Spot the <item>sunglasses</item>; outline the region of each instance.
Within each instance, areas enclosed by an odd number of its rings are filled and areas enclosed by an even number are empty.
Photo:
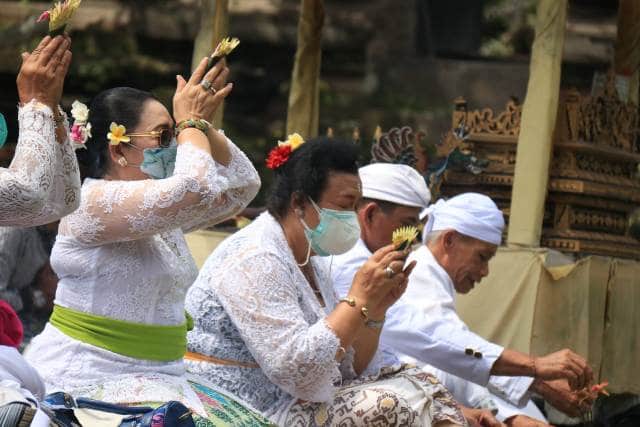
[[[173,128],[168,128],[166,129],[162,129],[157,131],[153,131],[141,133],[128,133],[127,136],[134,137],[154,137],[158,139],[158,146],[162,148],[168,148],[173,140],[175,135],[175,132]]]

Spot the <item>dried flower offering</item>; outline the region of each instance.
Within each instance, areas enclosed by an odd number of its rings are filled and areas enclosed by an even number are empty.
[[[207,71],[213,67],[218,60],[226,56],[234,50],[238,46],[240,42],[238,38],[224,37],[217,46],[213,53],[210,55],[207,66]]]
[[[407,250],[413,243],[416,239],[418,235],[418,229],[413,226],[405,226],[399,228],[393,232],[392,237],[392,242],[396,247],[397,250],[402,251]]]
[[[52,37],[63,34],[68,23],[80,5],[82,0],[63,0],[55,3],[51,9],[43,12],[38,18],[37,22],[48,21],[49,23],[49,35]]]
[[[591,392],[596,394],[597,395],[601,394],[609,397],[609,393],[605,388],[609,385],[608,381],[604,381],[604,382],[592,386],[591,388]]]

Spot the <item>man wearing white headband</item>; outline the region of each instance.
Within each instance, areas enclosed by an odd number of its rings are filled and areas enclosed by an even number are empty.
[[[423,178],[414,168],[401,164],[376,163],[360,168],[359,173],[362,185],[362,198],[357,206],[358,218],[361,230],[361,240],[348,252],[331,259],[331,272],[335,290],[342,297],[346,296],[357,271],[376,250],[391,243],[393,231],[402,226],[418,226],[420,212],[428,206],[430,199],[430,193]],[[379,351],[369,366],[368,373],[375,373],[380,367],[398,364],[399,360],[393,350],[379,345]],[[479,423],[483,426],[500,425],[490,412],[462,407],[465,417],[474,421],[469,424]],[[449,346],[435,347],[438,343],[434,343],[434,351],[445,352],[449,350]],[[384,323],[374,324],[369,321],[368,327],[381,328]],[[387,313],[387,322],[392,320],[389,313],[395,310],[393,306]],[[466,363],[466,357],[460,356],[460,363]],[[476,406],[468,404],[463,406]],[[386,330],[386,325],[382,333]]]
[[[334,286],[339,295],[344,296],[349,290],[355,273],[374,252],[384,246],[390,244],[393,231],[402,226],[410,225],[418,226],[420,212],[428,206],[430,199],[430,193],[423,178],[414,168],[401,164],[375,163],[358,169],[362,185],[362,197],[356,208],[361,230],[361,237],[356,246],[346,253],[338,256],[334,256],[331,263],[331,270]]]
[[[425,244],[409,255],[407,262],[417,261],[406,292],[387,315],[387,324],[381,338],[381,346],[393,348],[402,360],[428,364],[461,378],[487,388],[497,397],[500,418],[512,425],[536,425],[536,421],[517,415],[522,412],[542,420],[541,413],[529,402],[530,392],[536,392],[562,411],[575,416],[581,411],[577,395],[571,392],[567,379],[574,389],[581,389],[592,381],[592,373],[585,359],[567,349],[542,357],[534,357],[491,343],[470,331],[455,311],[455,293],[467,294],[477,283],[489,273],[489,261],[495,254],[501,242],[504,225],[503,214],[489,197],[475,193],[465,193],[445,201],[441,200],[422,212],[421,218],[428,217],[423,236]],[[456,396],[455,377],[444,381]],[[434,350],[446,345],[450,347],[448,352],[434,354]],[[458,363],[461,355],[466,359],[466,363]]]

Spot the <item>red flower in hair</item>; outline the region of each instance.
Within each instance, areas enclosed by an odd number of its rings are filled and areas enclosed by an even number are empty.
[[[23,337],[23,327],[21,322],[13,308],[4,300],[0,300],[0,345],[15,347],[18,347],[22,341]]]
[[[287,162],[292,152],[292,147],[288,144],[278,146],[271,150],[266,161],[267,167],[273,170],[277,169],[282,165]]]

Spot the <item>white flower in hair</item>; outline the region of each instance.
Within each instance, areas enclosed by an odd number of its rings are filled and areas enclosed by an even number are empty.
[[[71,114],[74,120],[74,122],[70,129],[70,135],[69,135],[72,145],[75,150],[80,149],[86,149],[86,143],[92,135],[91,133],[92,125],[88,122],[89,112],[88,106],[76,100],[72,104]]]
[[[76,122],[85,123],[87,122],[89,115],[89,111],[88,107],[84,104],[76,100],[72,104],[71,114]]]

